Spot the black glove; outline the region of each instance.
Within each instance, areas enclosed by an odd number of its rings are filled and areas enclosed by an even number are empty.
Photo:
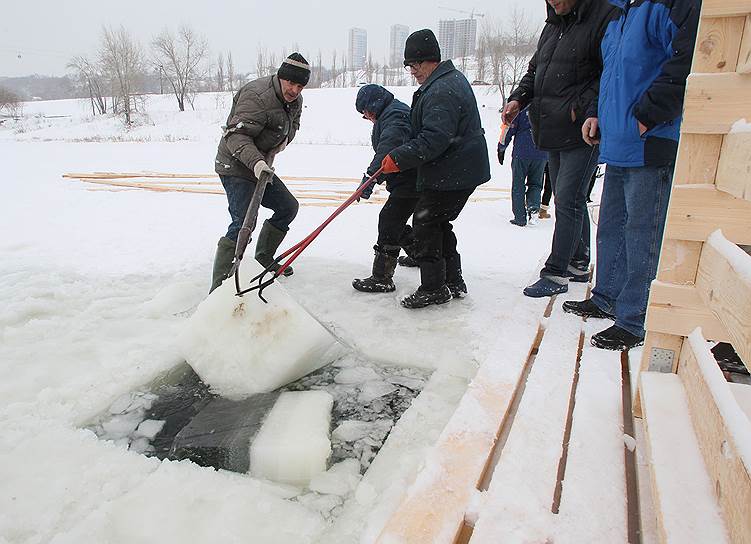
[[[505,148],[499,142],[498,146],[497,151],[498,160],[501,165],[503,165],[505,156]]]
[[[372,194],[373,190],[374,183],[370,183],[368,187],[364,189],[360,197],[361,198],[366,200],[370,198]],[[370,180],[370,175],[364,174],[361,182],[360,187],[366,183]]]

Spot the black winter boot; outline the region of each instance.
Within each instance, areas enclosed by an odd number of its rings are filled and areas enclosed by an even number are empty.
[[[625,330],[615,325],[614,325],[592,336],[591,340],[591,344],[596,347],[602,349],[618,351],[626,351],[632,348],[642,345],[644,341],[643,337],[636,336]]]
[[[226,237],[221,237],[218,242],[213,266],[212,279],[212,284],[209,293],[219,287],[226,278],[231,268],[236,246],[236,242]]]
[[[563,303],[562,308],[564,312],[569,313],[586,318],[606,319],[615,320],[615,316],[602,310],[590,299],[587,299],[583,301],[567,301]]]
[[[453,297],[459,299],[464,297],[468,292],[466,284],[462,276],[461,263],[461,259],[459,254],[454,255],[445,259],[446,265],[446,283]]]
[[[374,245],[375,255],[372,270],[372,275],[364,279],[354,279],[352,284],[355,289],[362,292],[377,293],[391,292],[395,291],[395,286],[392,279],[397,263],[398,247],[394,250],[388,250]]]
[[[416,292],[402,299],[401,304],[404,308],[414,309],[421,308],[435,304],[443,304],[449,302],[452,297],[451,291],[446,284],[446,274],[445,261],[441,259],[439,262],[421,263],[420,268],[422,285],[418,288]]]
[[[287,233],[270,224],[268,220],[264,222],[256,242],[255,258],[265,269],[274,263],[274,256],[276,251],[285,237]],[[287,267],[284,271],[283,276],[290,276],[294,273],[292,267]],[[276,272],[281,266],[277,263],[270,269]]]
[[[417,261],[412,257],[408,255],[398,257],[398,262],[399,266],[410,267],[418,267],[419,265]]]

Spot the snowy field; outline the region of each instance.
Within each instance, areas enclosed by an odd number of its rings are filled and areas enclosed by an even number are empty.
[[[524,230],[510,225],[510,165],[500,166],[494,156],[499,128],[499,96],[482,87],[475,88],[490,151],[493,177],[487,187],[499,189],[500,201],[470,203],[456,224],[469,298],[415,312],[400,308],[399,300],[420,284],[416,269],[398,269],[395,294],[369,295],[352,290],[351,278],[369,276],[379,207],[358,203],[341,215],[296,262],[294,276],[281,280],[295,299],[353,349],[354,362],[411,366],[433,371],[431,379],[392,432],[365,476],[338,496],[308,493],[233,473],[199,467],[189,462],[161,462],[99,439],[84,427],[116,399],[182,362],[176,340],[185,324],[185,312],[204,299],[209,285],[214,248],[227,226],[226,200],[222,195],[118,190],[61,178],[65,172],[212,172],[216,143],[231,100],[230,94],[199,95],[195,111],[178,113],[171,97],[149,97],[136,126],[126,132],[117,119],[90,117],[87,101],[35,102],[25,106],[25,120],[0,125],[0,154],[2,158],[0,220],[0,518],[0,543],[127,542],[372,542],[419,469],[480,364],[501,358],[515,330],[538,321],[540,305],[528,304],[521,294],[549,249],[552,220]],[[306,90],[301,132],[274,164],[280,175],[359,178],[371,158],[368,123],[353,108],[356,89]],[[297,242],[328,216],[334,208],[303,205],[282,248]],[[394,94],[409,104],[413,88],[397,88]]]

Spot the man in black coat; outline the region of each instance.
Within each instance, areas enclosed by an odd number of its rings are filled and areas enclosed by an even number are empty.
[[[432,31],[425,29],[410,34],[405,45],[404,65],[421,85],[414,94],[411,111],[412,139],[393,150],[385,157],[382,164],[385,174],[415,169],[419,198],[413,215],[413,229],[415,240],[414,256],[420,267],[421,284],[415,293],[404,298],[400,303],[407,308],[419,308],[434,304],[446,304],[452,297],[460,298],[468,292],[462,276],[460,256],[457,250],[457,240],[451,224],[458,216],[476,187],[491,179],[487,147],[474,94],[466,78],[456,69],[450,60],[441,62],[439,43]]]
[[[524,290],[525,296],[542,297],[567,292],[569,280],[588,282],[589,253],[589,222],[586,204],[587,190],[599,156],[597,147],[588,147],[581,138],[581,128],[586,119],[596,115],[602,61],[600,45],[608,23],[615,18],[614,7],[606,0],[547,0],[548,17],[527,73],[510,96],[503,113],[504,120],[508,125],[523,107],[528,105],[535,145],[549,154],[549,166],[555,202],[555,226],[551,251],[538,281]]]
[[[356,290],[364,292],[393,292],[395,288],[393,277],[400,251],[403,246],[406,252],[413,241],[411,229],[406,223],[414,210],[418,200],[415,184],[415,170],[381,175],[377,183],[386,182],[386,187],[390,194],[379,215],[377,243],[374,247],[375,253],[371,276],[364,279],[354,279],[353,286]],[[366,119],[374,123],[371,139],[375,154],[363,178],[363,184],[379,169],[384,158],[388,152],[411,139],[410,108],[382,86],[371,84],[363,87],[359,90],[356,100],[356,109]],[[362,193],[362,198],[367,199],[372,195],[372,184]]]

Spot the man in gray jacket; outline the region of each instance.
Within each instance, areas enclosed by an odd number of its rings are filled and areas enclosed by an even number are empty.
[[[294,137],[299,127],[303,99],[301,93],[310,78],[310,66],[300,53],[292,53],[283,62],[275,75],[257,79],[246,84],[236,93],[223,135],[220,141],[215,161],[215,167],[227,195],[231,220],[227,233],[218,242],[214,264],[211,291],[218,287],[227,276],[234,256],[236,241],[258,179],[265,172],[273,174],[271,166],[274,156],[283,150]],[[274,173],[271,184],[267,184],[261,205],[274,211],[271,218],[265,221],[257,237],[255,259],[266,268],[273,263],[275,254],[297,213],[299,204],[281,180]],[[292,269],[288,267],[283,275],[292,275]]]

